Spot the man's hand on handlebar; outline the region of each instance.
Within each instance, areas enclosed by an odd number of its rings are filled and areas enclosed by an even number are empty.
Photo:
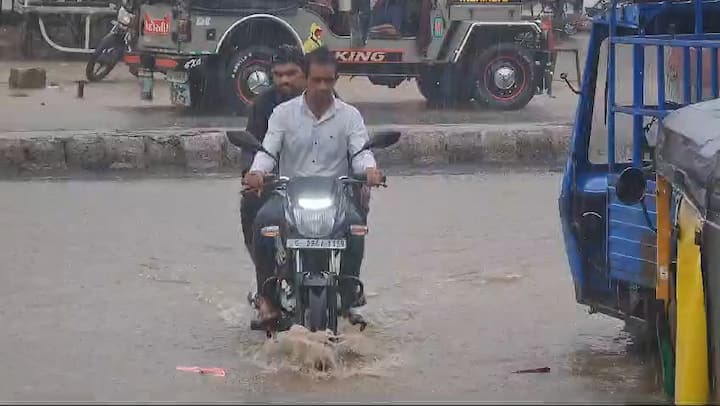
[[[372,167],[371,168],[367,168],[365,172],[367,183],[370,186],[380,186],[384,184],[385,178],[381,170],[376,168]]]
[[[243,179],[242,183],[245,187],[245,190],[252,191],[256,191],[257,195],[260,196],[262,192],[262,190],[264,183],[265,173],[260,171],[254,171],[252,172],[248,172]]]

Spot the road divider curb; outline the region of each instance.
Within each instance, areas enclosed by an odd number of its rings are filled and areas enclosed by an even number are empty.
[[[80,172],[137,171],[152,171],[171,169],[195,172],[213,172],[240,170],[240,149],[229,143],[225,135],[226,128],[204,129],[169,129],[158,130],[118,131],[104,133],[94,132],[10,133],[0,134],[0,176],[44,175],[69,174]],[[461,163],[555,167],[561,167],[566,159],[571,131],[570,125],[554,124],[492,125],[464,124],[460,125],[414,125],[398,126],[390,125],[370,127],[370,131],[393,129],[401,131],[403,135],[398,143],[390,148],[375,152],[381,166],[417,166]]]

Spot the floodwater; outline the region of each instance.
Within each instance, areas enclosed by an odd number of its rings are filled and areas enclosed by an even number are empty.
[[[4,367],[0,373],[0,401],[110,401],[237,402],[241,401],[584,402],[664,402],[650,358],[638,352],[620,322],[601,315],[588,315],[586,309],[576,304],[561,240],[556,200],[561,176],[553,173],[495,171],[452,175],[444,173],[389,177],[389,188],[374,191],[363,274],[368,297],[365,313],[371,324],[364,332],[343,324],[340,342],[331,344],[326,335],[296,329],[269,341],[262,332],[248,331],[251,312],[245,298],[255,276],[240,238],[238,205],[239,178],[206,178],[85,181],[40,180],[2,183],[0,205],[0,358]],[[225,376],[178,371],[178,367],[224,368]],[[544,367],[545,373],[512,373]],[[315,370],[319,360],[327,370]]]

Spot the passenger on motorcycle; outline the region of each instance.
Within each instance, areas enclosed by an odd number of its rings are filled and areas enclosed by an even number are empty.
[[[302,95],[277,106],[271,116],[263,145],[264,149],[278,158],[280,176],[294,177],[303,176],[328,176],[337,177],[349,175],[350,165],[354,173],[365,173],[369,186],[380,186],[383,180],[382,172],[378,169],[372,152],[368,150],[361,152],[349,164],[348,157],[360,150],[369,138],[362,116],[356,108],[336,98],[334,94],[334,87],[338,77],[335,56],[325,47],[320,47],[305,56],[305,72],[307,79],[307,89]],[[282,200],[278,195],[272,195],[257,214],[254,225],[254,254],[258,283],[259,296],[256,301],[262,321],[272,320],[280,316],[273,298],[262,294],[264,281],[273,276],[275,269],[275,245],[272,238],[262,236],[261,229],[267,225],[276,225],[285,220]],[[262,190],[265,175],[275,169],[275,160],[262,151],[256,154],[250,170],[245,176],[243,182],[249,190]],[[364,237],[353,237],[348,240],[347,250],[342,258],[340,275],[359,276],[364,250]],[[358,294],[353,283],[344,283],[339,286],[343,313],[357,321],[362,320],[362,316],[354,309],[364,304],[365,299]],[[368,206],[355,203],[364,219]]]
[[[274,86],[256,98],[249,112],[246,130],[262,143],[268,129],[268,121],[275,107],[282,103],[300,95],[305,89],[306,78],[303,71],[304,67],[303,54],[299,48],[289,45],[281,45],[273,57],[271,70]],[[253,255],[252,244],[253,231],[252,226],[257,213],[267,199],[267,194],[251,194],[242,195],[240,209],[242,230],[246,247],[251,256]],[[254,157],[253,153],[242,151],[243,177],[248,171]]]

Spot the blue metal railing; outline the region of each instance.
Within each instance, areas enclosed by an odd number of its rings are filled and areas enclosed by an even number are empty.
[[[645,35],[645,29],[641,24],[637,24],[637,35],[618,35],[618,27],[626,27],[634,25],[625,21],[618,22],[618,0],[611,0],[608,19],[609,29],[608,60],[608,71],[607,75],[608,87],[607,126],[608,162],[611,173],[615,169],[616,113],[633,115],[633,151],[632,162],[634,167],[640,167],[643,163],[642,148],[645,130],[643,121],[645,117],[655,117],[661,119],[674,109],[666,105],[665,87],[666,83],[665,54],[666,47],[683,48],[682,73],[683,103],[678,104],[682,106],[693,102],[691,75],[691,47],[696,51],[696,101],[703,100],[703,49],[708,48],[710,52],[711,66],[711,96],[718,99],[718,48],[720,48],[720,33],[705,33],[703,22],[704,7],[712,5],[716,11],[718,7],[718,0],[692,0],[679,2],[667,1],[652,2],[652,6],[659,10],[665,7],[694,6],[694,34],[665,34]],[[633,48],[633,106],[619,106],[616,102],[616,44],[630,44]],[[645,50],[646,46],[655,46],[657,50],[657,107],[645,105]],[[641,15],[636,10],[634,16]]]

